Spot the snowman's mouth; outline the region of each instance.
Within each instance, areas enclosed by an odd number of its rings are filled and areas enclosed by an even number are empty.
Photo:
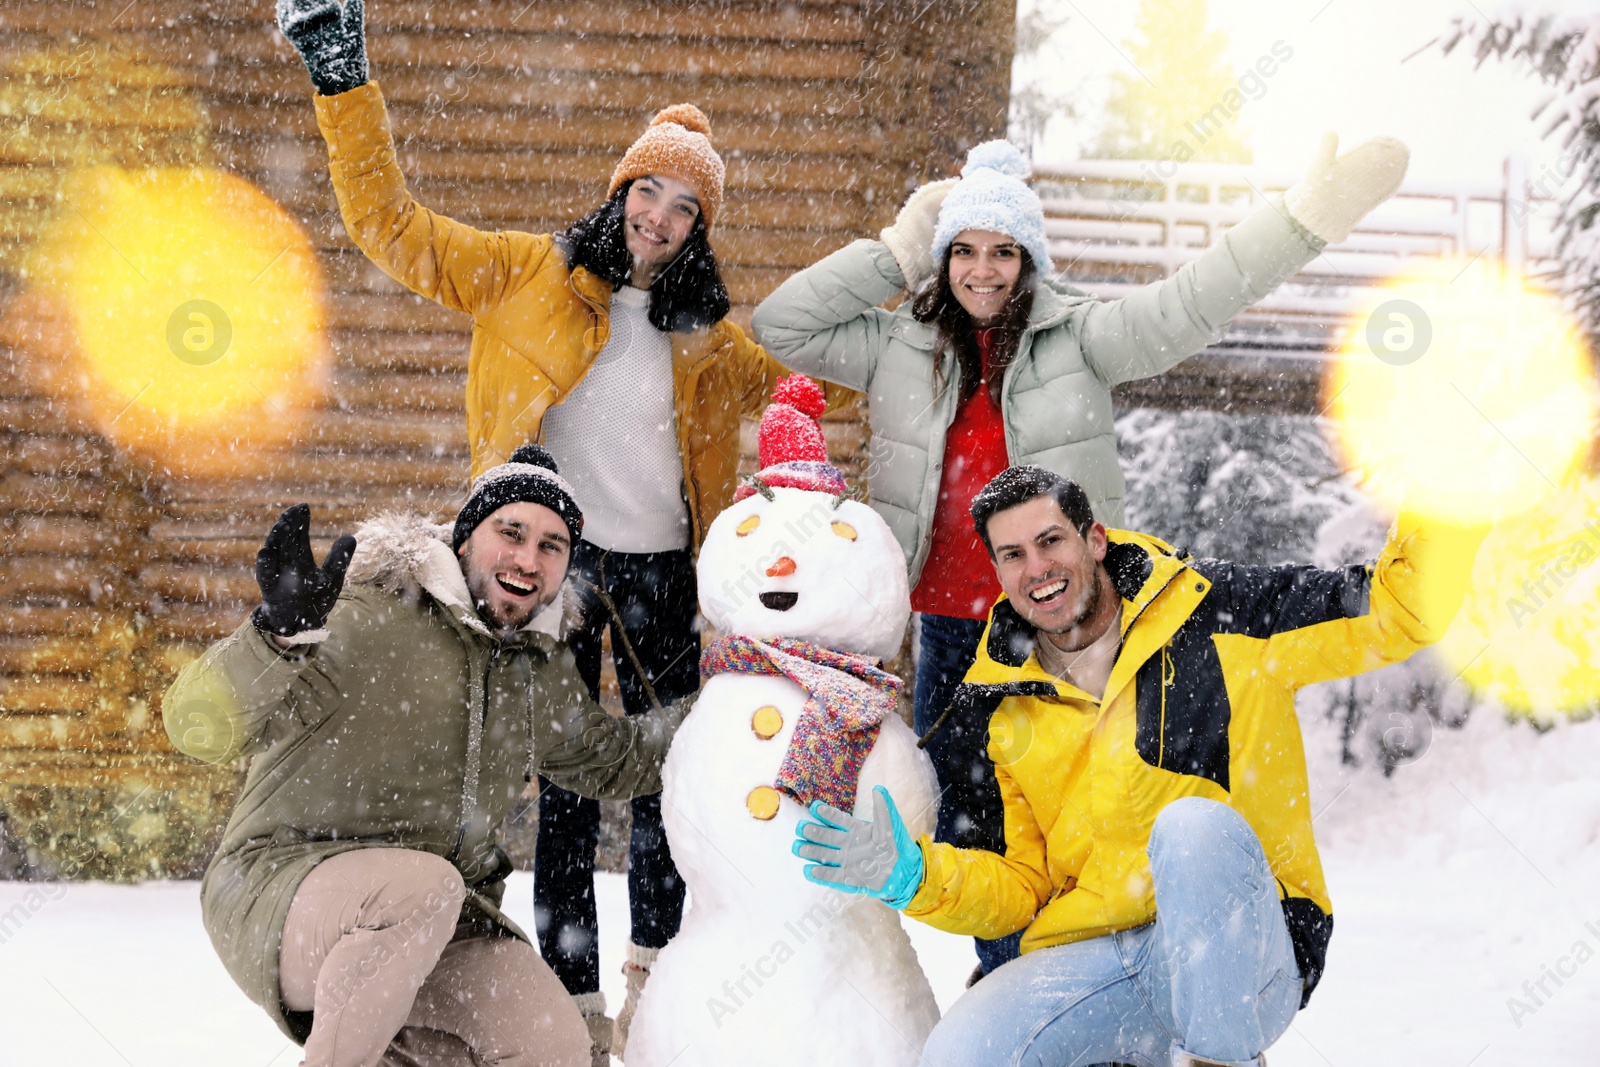
[[[759,601],[769,609],[779,611],[786,611],[790,609],[797,603],[799,594],[795,592],[766,592],[759,594]]]

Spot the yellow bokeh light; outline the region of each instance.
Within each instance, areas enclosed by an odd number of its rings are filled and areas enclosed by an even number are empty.
[[[1481,547],[1465,602],[1438,649],[1471,688],[1514,710],[1545,718],[1556,713],[1589,714],[1600,700],[1600,485],[1589,479],[1578,479],[1530,510],[1497,523]]]
[[[108,437],[160,466],[181,472],[231,472],[260,449],[288,442],[323,389],[328,363],[322,279],[311,243],[299,225],[252,184],[226,173],[194,167],[134,171],[101,165],[76,173],[66,182],[57,219],[28,256],[26,276],[37,305],[61,321],[51,338],[65,352],[30,352],[33,361],[57,361],[35,369],[37,378]]]
[[[1551,296],[1536,290],[1495,263],[1482,259],[1469,263],[1434,263],[1398,280],[1363,309],[1327,376],[1325,396],[1338,447],[1363,488],[1394,509],[1404,500],[1411,509],[1460,525],[1484,524],[1532,508],[1572,476],[1587,455],[1595,427],[1595,386],[1589,354],[1576,325]]]

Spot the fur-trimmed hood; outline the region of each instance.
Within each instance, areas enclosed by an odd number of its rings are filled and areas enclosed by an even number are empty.
[[[409,599],[425,593],[450,610],[468,626],[491,638],[495,635],[474,609],[459,559],[450,549],[451,525],[436,524],[416,513],[384,512],[361,524],[356,531],[357,547],[346,576],[347,582],[369,585]],[[568,577],[552,603],[539,611],[522,629],[561,639],[570,627],[577,602]]]

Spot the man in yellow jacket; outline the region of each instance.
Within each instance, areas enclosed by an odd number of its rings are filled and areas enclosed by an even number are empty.
[[[466,401],[472,476],[503,462],[521,444],[541,440],[560,464],[587,517],[583,540],[573,547],[573,572],[580,589],[603,590],[617,618],[596,606],[569,639],[584,681],[598,693],[602,630],[609,624],[624,707],[632,715],[695,691],[699,656],[693,554],[711,520],[733,500],[742,415],[757,415],[784,369],[726,318],[730,301],[707,237],[723,200],[725,171],[704,113],[689,103],[666,107],[625,154],[610,178],[604,204],[560,234],[482,231],[430,211],[413,200],[400,170],[382,93],[368,75],[362,0],[278,0],[278,25],[302,55],[317,91],[316,115],[328,147],[332,182],[349,236],[374,263],[401,285],[473,318]],[[632,930],[626,969],[629,993],[613,1041],[599,984],[593,870],[599,805],[542,781],[534,892],[541,950],[591,1023],[597,1064],[622,1051],[628,1018],[656,953],[679,928],[684,892],[661,829],[658,795],[634,799],[629,871]]]
[[[1305,566],[1253,567],[1190,558],[1154,538],[1101,526],[1080,486],[1041,467],[1010,467],[979,493],[970,510],[1004,589],[957,699],[991,711],[988,744],[1003,807],[1004,839],[992,852],[908,838],[890,796],[879,791],[872,822],[816,803],[794,847],[812,881],[872,895],[939,929],[992,939],[1022,930],[1022,956],[980,981],[935,1028],[923,1055],[927,1067],[1034,1062],[1254,1065],[1307,999],[1321,975],[1334,920],[1313,836],[1304,751],[1293,704],[1297,688],[1400,661],[1439,637],[1457,610],[1483,530],[1455,530],[1402,513],[1376,563],[1327,571]]]

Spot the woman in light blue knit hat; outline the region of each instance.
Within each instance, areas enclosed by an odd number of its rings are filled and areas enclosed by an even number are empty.
[[[1337,138],[1329,134],[1306,179],[1247,217],[1176,274],[1116,301],[1102,301],[1054,277],[1046,243],[1042,204],[1025,181],[1029,167],[1013,145],[989,141],[971,149],[960,177],[919,187],[878,241],[859,240],[790,278],[756,310],[752,327],[769,353],[798,372],[866,392],[872,434],[868,472],[873,505],[894,530],[906,554],[920,630],[914,697],[916,728],[923,734],[940,717],[973,660],[990,608],[1001,593],[991,560],[973,529],[968,507],[977,491],[1008,465],[1034,464],[1059,472],[1086,490],[1098,521],[1122,527],[1124,482],[1116,456],[1111,389],[1122,382],[1158,375],[1219,338],[1233,316],[1274,290],[1398,188],[1409,160],[1404,144],[1377,138],[1336,159]],[[927,743],[943,789],[936,838],[965,847],[1004,851],[1001,801],[986,749],[988,725],[985,709],[959,708]],[[1016,936],[978,944],[979,976],[1016,955]],[[892,313],[878,307],[904,289],[912,298]]]

